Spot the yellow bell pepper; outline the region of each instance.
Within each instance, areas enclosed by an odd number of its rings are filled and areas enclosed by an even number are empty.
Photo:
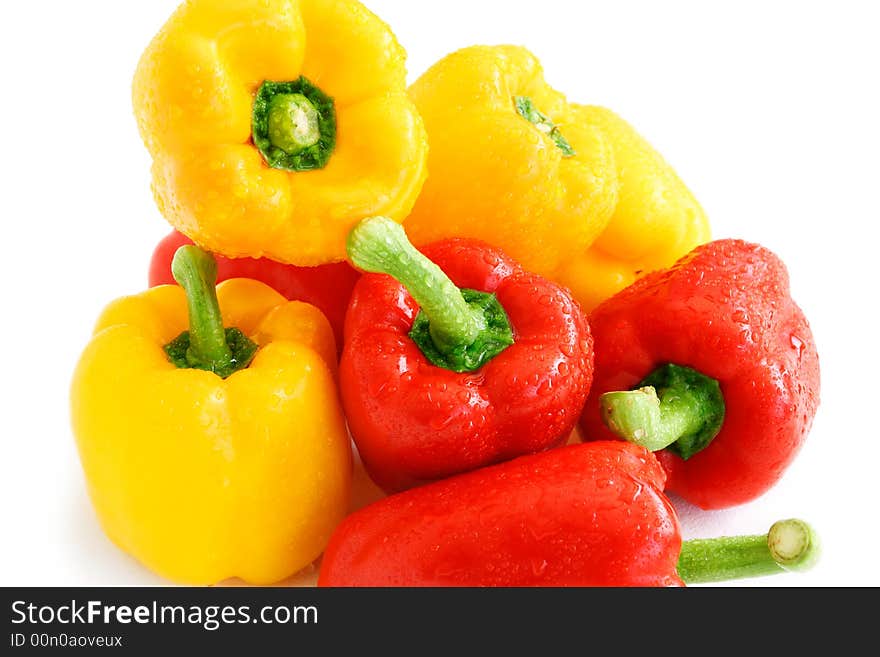
[[[350,444],[335,386],[336,348],[329,323],[315,307],[299,302],[289,302],[262,282],[234,278],[215,287],[216,263],[195,246],[184,246],[176,254],[172,270],[183,287],[165,285],[113,302],[103,313],[77,367],[71,389],[72,424],[90,496],[106,535],[118,546],[164,577],[189,584],[211,584],[235,576],[254,584],[271,584],[294,574],[318,557],[347,509],[352,466]],[[224,329],[221,316],[234,328]]]
[[[133,81],[133,103],[140,133],[153,159],[153,192],[161,212],[174,227],[208,250],[230,257],[263,257],[294,265],[315,265],[345,259],[345,236],[362,217],[381,214],[401,222],[411,209],[426,174],[427,141],[422,122],[406,92],[405,53],[386,24],[355,0],[190,0],[181,5],[143,53]]]
[[[434,65],[411,86],[410,94],[425,122],[431,145],[428,162],[429,174],[415,207],[404,225],[417,245],[452,236],[479,238],[500,247],[528,269],[566,284],[587,310],[631,282],[641,272],[664,267],[709,238],[709,223],[696,200],[660,155],[625,122],[607,109],[570,103],[544,81],[540,63],[527,49],[513,46],[473,46],[452,53]]]
[[[618,200],[609,223],[589,249],[575,256],[555,274],[559,281],[568,287],[587,311],[633,282],[642,274],[670,267],[676,260],[711,238],[709,222],[701,206],[673,169],[656,150],[625,121],[610,110],[595,106],[581,107],[581,119],[600,129],[612,144],[619,183]]]
[[[611,146],[599,130],[578,118],[579,110],[545,82],[540,63],[527,49],[513,46],[472,46],[453,53],[436,63],[412,85],[409,92],[425,123],[431,146],[428,159],[429,176],[405,225],[409,237],[418,245],[449,237],[479,238],[502,249],[531,271],[547,276],[556,272],[574,254],[585,250],[606,227],[617,199],[617,182]]]

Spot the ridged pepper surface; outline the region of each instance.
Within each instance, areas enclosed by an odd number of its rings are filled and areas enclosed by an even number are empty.
[[[606,439],[618,435],[656,451],[669,476],[669,489],[702,508],[713,509],[744,503],[764,493],[781,477],[806,438],[819,403],[820,375],[817,350],[807,319],[790,295],[787,270],[779,258],[765,247],[739,240],[717,240],[695,249],[670,269],[652,273],[603,303],[589,315],[596,343],[595,381],[581,423],[587,439]]]
[[[422,121],[406,92],[405,53],[387,25],[356,0],[188,0],[174,13],[143,54],[134,77],[133,104],[141,136],[152,158],[153,190],[159,209],[172,226],[211,252],[230,257],[268,257],[279,262],[309,266],[344,260],[346,234],[359,219],[379,212],[400,222],[409,213],[426,175],[427,142]]]
[[[183,246],[175,258],[175,274],[182,286],[158,286],[138,295],[121,298],[106,307],[77,366],[71,389],[72,424],[91,499],[104,531],[114,543],[160,575],[185,584],[213,584],[234,576],[255,584],[275,583],[299,571],[320,555],[330,535],[347,510],[351,475],[351,450],[335,382],[336,355],[330,326],[319,310],[305,303],[288,301],[265,284],[245,279],[228,280],[214,289],[216,269],[210,256],[192,246]]]

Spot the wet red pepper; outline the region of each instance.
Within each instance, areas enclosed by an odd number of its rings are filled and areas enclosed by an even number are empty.
[[[719,240],[697,248],[668,270],[652,273],[600,305],[590,316],[596,354],[594,384],[581,421],[586,438],[605,439],[617,435],[655,450],[669,477],[668,488],[701,508],[716,509],[744,503],[764,493],[779,479],[802,445],[818,407],[820,382],[818,355],[807,320],[790,296],[787,271],[782,261],[765,247],[737,240]]]
[[[272,287],[287,299],[307,302],[319,308],[327,318],[333,328],[338,347],[341,351],[344,319],[351,293],[359,275],[351,266],[344,262],[313,267],[302,267],[283,264],[264,258],[228,258],[217,255],[216,259],[218,270],[218,282],[233,278],[248,278],[258,280]],[[175,284],[171,271],[171,262],[175,252],[181,246],[193,242],[176,230],[159,242],[152,256],[149,272],[149,287],[165,284]]]
[[[558,445],[567,439],[577,421],[591,383],[592,343],[585,317],[566,289],[524,270],[498,250],[480,241],[455,239],[426,246],[421,254],[409,244],[399,225],[378,219],[364,221],[349,238],[349,252],[355,265],[370,271],[386,271],[404,280],[407,287],[388,274],[365,273],[353,292],[345,329],[345,344],[340,367],[341,392],[350,430],[370,476],[386,491],[393,491]],[[370,259],[379,246],[386,251]]]
[[[780,521],[765,535],[682,542],[678,519],[662,491],[666,475],[657,461],[646,449],[617,440],[568,446],[490,466],[385,498],[347,517],[335,531],[322,559],[318,584],[324,586],[667,586],[769,574],[811,566],[816,557],[816,540],[809,526],[798,520]]]

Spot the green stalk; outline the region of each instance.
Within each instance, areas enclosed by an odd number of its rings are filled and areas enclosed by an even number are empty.
[[[556,124],[546,115],[536,108],[530,97],[524,96],[515,96],[513,100],[517,113],[523,118],[535,126],[538,131],[548,136],[562,153],[562,157],[571,157],[577,154],[562,133],[560,127]]]
[[[494,295],[471,290],[460,290],[439,267],[418,251],[409,241],[402,227],[397,223],[385,217],[373,217],[362,220],[349,234],[347,245],[348,254],[352,264],[365,271],[390,275],[404,286],[422,309],[410,335],[433,364],[457,371],[473,371],[513,343],[513,334],[507,317]]]
[[[291,155],[295,155],[320,141],[319,116],[313,103],[301,94],[277,94],[269,102],[268,127],[268,135],[271,144]]]
[[[256,352],[258,346],[251,341],[237,328],[224,328],[216,290],[217,266],[214,257],[196,246],[184,245],[175,252],[171,267],[174,278],[185,291],[187,300],[190,328],[164,347],[170,359],[178,368],[190,368],[211,371],[224,378],[249,364]]]
[[[777,521],[765,535],[758,535],[689,540],[683,543],[677,569],[680,577],[688,584],[707,583],[777,574],[789,571],[804,571],[813,566],[818,559],[820,551],[817,535],[805,521],[795,519]]]
[[[333,99],[303,76],[294,81],[263,81],[255,95],[252,116],[252,141],[270,167],[291,172],[315,170],[326,166],[335,148],[337,128],[335,105]]]
[[[601,396],[600,405],[603,421],[618,436],[652,451],[656,451],[669,447],[685,460],[707,447],[722,428],[725,410],[724,400],[718,381],[690,368],[668,364],[655,370],[633,390],[609,392]]]

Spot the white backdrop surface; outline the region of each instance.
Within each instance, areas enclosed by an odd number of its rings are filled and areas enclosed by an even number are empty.
[[[685,537],[762,532],[777,518],[796,516],[810,520],[823,536],[824,558],[811,573],[745,581],[747,585],[822,586],[880,584],[876,559],[862,557],[880,542],[878,482],[880,443],[877,415],[878,332],[877,283],[880,164],[877,20],[872,2],[741,2],[736,3],[530,0],[369,0],[366,4],[389,23],[408,52],[410,81],[441,56],[465,44],[525,44],[542,60],[548,80],[575,101],[609,106],[635,125],[673,164],[708,212],[715,237],[741,237],[769,246],[788,263],[794,297],[809,316],[819,349],[822,369],[822,403],[806,446],[780,483],[759,500],[736,509],[707,513],[679,504]],[[0,57],[2,149],[0,153],[0,210],[5,238],[2,271],[0,481],[3,539],[0,543],[0,585],[165,584],[115,547],[103,535],[90,508],[69,424],[67,396],[72,370],[101,308],[113,298],[144,289],[150,251],[168,229],[149,192],[149,158],[139,139],[130,105],[130,81],[140,53],[177,4],[176,0],[57,0],[0,5]],[[308,572],[291,583],[309,583]],[[373,494],[362,480],[363,495]]]

